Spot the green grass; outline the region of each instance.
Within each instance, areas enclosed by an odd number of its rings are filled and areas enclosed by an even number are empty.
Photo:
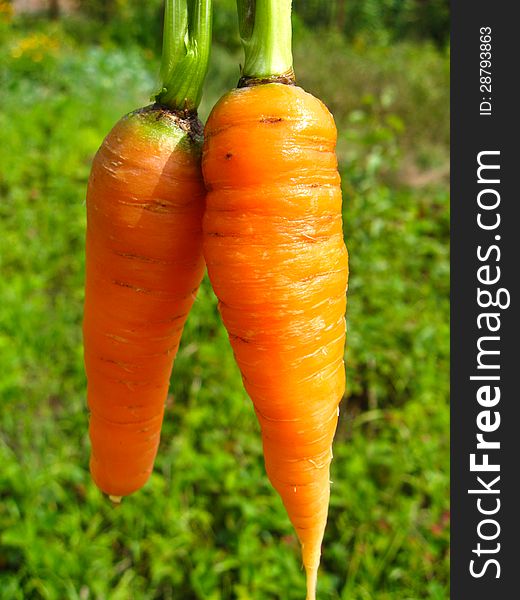
[[[105,599],[116,600],[175,599],[302,600],[305,584],[297,541],[280,502],[265,477],[257,422],[241,382],[207,279],[203,285],[186,328],[174,372],[156,468],[149,485],[114,509],[92,484],[88,475],[88,440],[80,325],[83,294],[85,190],[92,155],[120,115],[148,101],[159,61],[139,50],[77,45],[55,25],[45,25],[56,45],[42,37],[18,56],[20,43],[33,35],[20,28],[0,38],[0,126],[2,146],[0,184],[0,599]],[[296,66],[302,83],[332,106],[340,131],[339,154],[345,194],[345,233],[351,259],[348,317],[348,389],[334,448],[332,498],[319,585],[320,600],[441,600],[448,597],[448,190],[442,177],[421,188],[403,183],[402,166],[412,161],[416,169],[435,169],[447,154],[447,57],[429,46],[405,44],[391,48],[351,47],[333,37],[322,42],[303,32],[296,40]],[[239,56],[216,46],[202,114],[237,79]],[[335,71],[332,78],[317,56],[323,43]]]

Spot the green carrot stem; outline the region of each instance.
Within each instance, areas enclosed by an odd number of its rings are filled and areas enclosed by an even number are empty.
[[[292,72],[292,43],[291,0],[237,0],[237,5],[241,38],[245,53],[245,62],[242,71],[242,78],[268,79],[287,75]]]
[[[208,66],[211,42],[212,8],[212,0],[166,0],[165,5],[162,60],[160,73],[161,79],[161,89],[155,97],[156,102],[174,110],[195,111],[199,105],[202,95],[202,89]]]

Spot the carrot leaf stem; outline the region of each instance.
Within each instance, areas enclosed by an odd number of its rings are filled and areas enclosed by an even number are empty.
[[[161,79],[161,88],[154,98],[157,103],[167,106],[173,110],[196,111],[202,96],[202,89],[208,66],[211,42],[212,14],[212,0],[166,0],[165,4],[162,59],[160,75]]]
[[[242,71],[242,78],[272,78],[286,76],[292,73],[292,39],[291,6],[292,0],[237,0],[240,33],[245,53],[245,62]]]

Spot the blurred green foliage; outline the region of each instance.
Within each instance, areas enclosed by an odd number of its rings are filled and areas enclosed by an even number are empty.
[[[105,29],[101,13],[55,21],[14,18],[0,10],[0,534],[0,599],[221,600],[301,600],[305,593],[298,544],[280,501],[265,477],[258,428],[251,404],[246,396],[207,279],[203,285],[189,319],[175,367],[156,469],[148,486],[114,509],[92,484],[88,474],[88,442],[81,340],[86,185],[93,153],[120,115],[149,101],[158,69],[157,38],[148,36],[148,20],[160,32],[159,3],[115,2],[118,11],[141,5],[143,24],[119,30],[112,12]],[[442,600],[448,597],[448,350],[448,192],[445,167],[448,154],[448,53],[428,41],[391,43],[392,31],[376,45],[361,35],[347,43],[338,31],[310,33],[301,19],[295,27],[295,66],[301,84],[323,99],[333,110],[339,130],[338,153],[344,188],[345,235],[350,254],[351,273],[348,306],[347,389],[334,448],[331,506],[319,585],[320,600]],[[204,118],[217,98],[237,81],[241,56],[236,40],[233,1],[216,2],[216,42],[201,113]]]
[[[293,0],[295,12],[312,28],[319,26],[335,29],[351,38],[361,35],[367,35],[378,40],[397,41],[403,38],[426,39],[434,40],[439,46],[448,42],[450,29],[449,14],[449,0]]]

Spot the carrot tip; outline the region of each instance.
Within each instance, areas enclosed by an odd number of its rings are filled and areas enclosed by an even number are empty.
[[[118,505],[120,504],[122,500],[122,496],[117,496],[109,495],[109,498],[112,503]]]
[[[306,568],[307,582],[307,593],[306,600],[316,600],[317,577],[318,573],[318,568]]]

